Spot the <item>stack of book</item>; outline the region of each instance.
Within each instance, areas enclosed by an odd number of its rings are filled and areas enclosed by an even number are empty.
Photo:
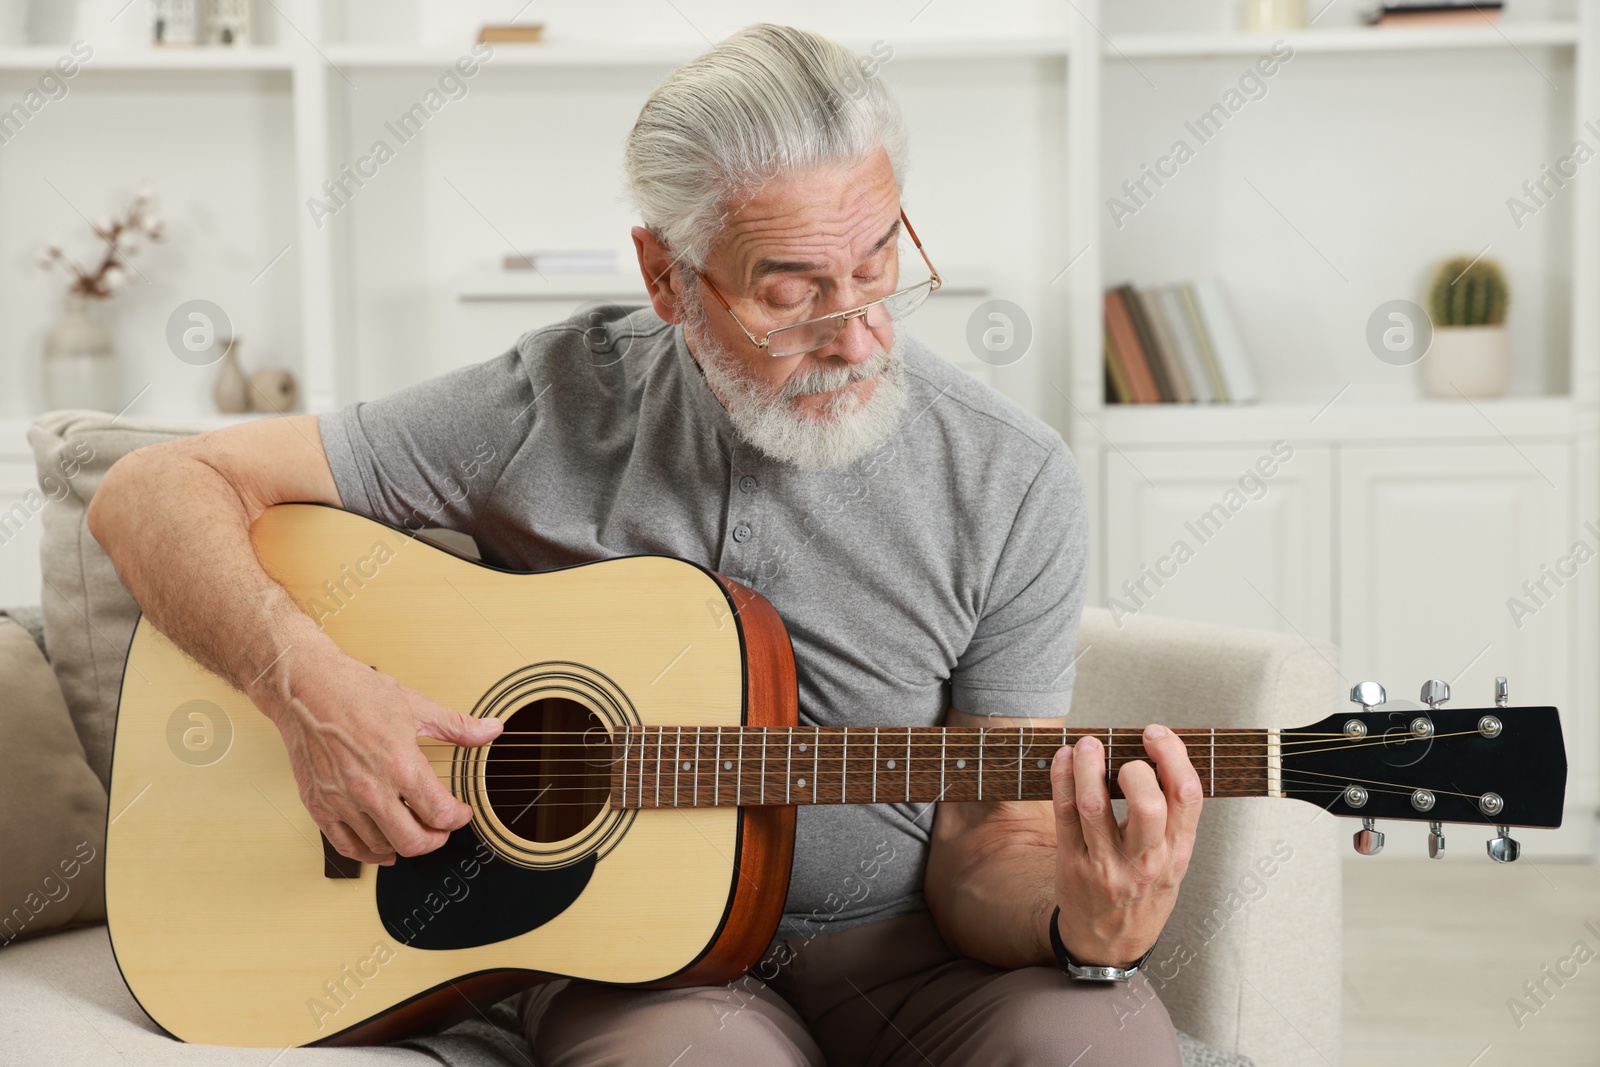
[[[1235,323],[1215,281],[1138,290],[1127,284],[1104,293],[1106,403],[1211,402],[1254,402],[1259,396],[1256,383]]]

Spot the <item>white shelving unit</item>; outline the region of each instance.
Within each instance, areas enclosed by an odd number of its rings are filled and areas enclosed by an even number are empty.
[[[1522,232],[1511,225],[1504,201],[1578,140],[1600,147],[1582,122],[1600,117],[1600,5],[1588,0],[1493,25],[1427,28],[1315,27],[1271,36],[1226,31],[1225,5],[1080,4],[1083,21],[1100,27],[1095,48],[1074,52],[1070,112],[1079,159],[1067,188],[1070,248],[1090,250],[1071,273],[1070,385],[1062,414],[1096,514],[1095,600],[1124,612],[1127,626],[1144,610],[1279,629],[1341,646],[1340,685],[1375,676],[1394,700],[1413,699],[1426,676],[1455,680],[1455,706],[1487,705],[1494,674],[1510,676],[1514,702],[1562,707],[1569,749],[1568,821],[1561,831],[1527,836],[1544,854],[1593,854],[1600,786],[1600,569],[1581,569],[1533,602],[1524,588],[1581,541],[1600,549],[1583,523],[1600,517],[1600,165],[1586,164]],[[1229,295],[1263,385],[1263,402],[1249,405],[1106,405],[1104,399],[1100,300],[1104,287],[1172,283],[1214,277]],[[1422,300],[1427,271],[1448,254],[1481,252],[1505,264],[1514,294],[1511,324],[1519,366],[1510,396],[1471,401],[1424,398],[1416,368],[1391,368],[1366,352],[1361,326],[1383,298]],[[1105,203],[1184,132],[1182,119],[1204,111],[1277,41],[1295,56],[1119,228]],[[1280,440],[1295,451],[1274,477],[1241,497],[1240,478]],[[1232,490],[1244,503],[1204,542],[1186,526]],[[1419,825],[1394,830],[1383,858],[1424,855]],[[1158,584],[1145,575],[1185,540],[1194,555]],[[1536,609],[1514,617],[1512,599]]]

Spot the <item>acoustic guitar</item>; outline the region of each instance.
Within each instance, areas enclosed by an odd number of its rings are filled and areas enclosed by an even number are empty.
[[[774,934],[787,894],[797,805],[1049,799],[1052,753],[1088,732],[1104,742],[1114,769],[1143,755],[1139,731],[1088,727],[955,729],[799,726],[792,650],[780,616],[762,596],[694,563],[663,556],[629,556],[539,573],[509,573],[460,556],[394,528],[328,506],[279,505],[255,522],[251,538],[265,568],[347,653],[446,705],[505,722],[499,739],[474,750],[422,739],[424,753],[474,817],[439,850],[385,867],[360,865],[335,854],[304,809],[278,732],[243,695],[190,659],[145,620],[137,626],[128,656],[116,729],[106,861],[109,932],[120,970],[141,1007],[182,1041],[268,1047],[375,1042],[455,1019],[553,975],[635,986],[729,982],[757,962]],[[1489,825],[1555,827],[1561,822],[1566,766],[1556,708],[1380,711],[1372,682],[1357,690],[1368,706],[1297,729],[1179,729],[1208,797],[1287,797],[1320,805],[1336,815]],[[1368,820],[1357,847],[1380,843]],[[1515,856],[1502,828],[1499,859]]]

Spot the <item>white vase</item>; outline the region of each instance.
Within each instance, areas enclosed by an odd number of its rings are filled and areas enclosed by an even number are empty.
[[[0,46],[21,46],[29,43],[28,23],[32,0],[0,0]]]
[[[1435,328],[1431,345],[1422,362],[1427,392],[1436,397],[1490,397],[1505,394],[1510,382],[1511,368],[1509,337],[1505,327],[1501,326],[1460,326]]]
[[[63,311],[46,336],[44,350],[44,383],[47,402],[52,409],[77,408],[115,412],[121,390],[110,334],[91,314],[89,297],[69,292]]]
[[[1306,26],[1306,0],[1244,0],[1244,25],[1247,32],[1266,32],[1302,28]]]

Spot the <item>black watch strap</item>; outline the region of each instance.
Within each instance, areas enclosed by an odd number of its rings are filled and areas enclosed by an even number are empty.
[[[1049,935],[1058,968],[1075,979],[1089,981],[1128,981],[1145,965],[1157,947],[1153,944],[1140,958],[1128,967],[1082,964],[1072,959],[1060,936],[1057,924],[1060,910],[1058,905],[1052,913],[1049,923]]]

